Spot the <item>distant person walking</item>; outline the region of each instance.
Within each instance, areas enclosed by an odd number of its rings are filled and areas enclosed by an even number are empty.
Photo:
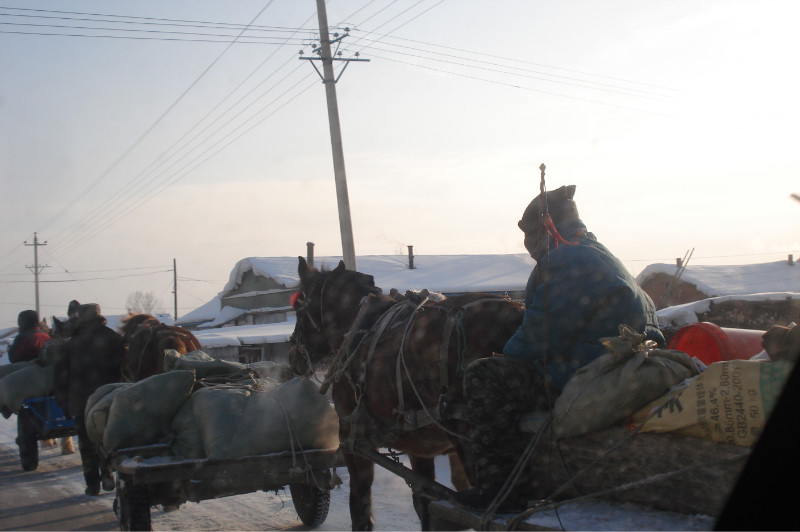
[[[124,353],[124,342],[121,336],[106,325],[106,319],[101,315],[99,305],[93,304],[79,305],[77,318],[72,336],[62,348],[62,353],[56,363],[54,381],[57,403],[75,418],[78,431],[78,441],[86,487],[85,494],[92,496],[99,495],[101,484],[104,490],[109,491],[114,489],[114,482],[109,469],[93,442],[89,439],[85,424],[85,409],[89,396],[101,385],[121,381],[121,369]]]

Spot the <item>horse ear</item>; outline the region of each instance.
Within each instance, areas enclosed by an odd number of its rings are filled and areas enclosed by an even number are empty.
[[[298,256],[299,263],[298,266],[298,274],[302,275],[309,270],[310,270],[310,268],[304,257],[300,256]]]
[[[343,260],[340,260],[338,266],[333,270],[338,272],[346,269],[346,266]]]
[[[313,273],[313,269],[306,261],[302,256],[298,256],[299,263],[298,266],[298,274],[300,278],[301,284],[307,284],[309,279]]]

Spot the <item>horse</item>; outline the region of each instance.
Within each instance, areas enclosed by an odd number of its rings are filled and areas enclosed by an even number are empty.
[[[293,299],[297,317],[289,363],[298,374],[313,372],[313,365],[326,360],[331,364],[320,390],[324,393],[330,385],[332,399],[340,420],[340,448],[350,476],[349,503],[353,530],[371,530],[373,526],[371,487],[374,476],[374,463],[368,455],[383,447],[406,453],[413,471],[427,479],[435,480],[434,457],[447,454],[466,464],[472,463],[468,442],[468,428],[463,415],[463,371],[472,360],[500,351],[522,321],[525,306],[504,296],[480,293],[449,297],[439,302],[423,297],[419,299],[387,296],[375,285],[373,276],[346,269],[343,261],[333,270],[318,270],[309,266],[303,257],[299,257],[300,293]],[[422,529],[430,529],[429,497],[415,489],[412,498]],[[468,483],[456,489],[470,487]]]
[[[177,326],[171,326],[163,323],[150,314],[141,314],[129,313],[122,321],[120,332],[126,341],[127,346],[122,368],[122,379],[127,382],[136,382],[146,378],[163,372],[164,350],[173,349],[182,354],[201,349],[200,341],[189,331]]]

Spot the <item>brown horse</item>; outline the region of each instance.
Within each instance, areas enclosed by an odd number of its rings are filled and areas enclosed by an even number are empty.
[[[472,294],[447,298],[440,302],[396,298],[380,294],[372,276],[345,269],[343,261],[331,271],[313,269],[299,256],[299,272],[302,294],[297,303],[297,322],[293,338],[292,367],[302,373],[308,365],[333,357],[323,390],[331,383],[332,396],[340,421],[340,439],[344,460],[350,475],[350,510],[353,530],[371,530],[373,526],[371,487],[374,476],[374,462],[357,450],[389,448],[406,453],[415,472],[431,480],[435,479],[434,457],[445,454],[456,455],[469,463],[466,422],[457,413],[463,404],[462,387],[463,371],[472,360],[501,351],[506,341],[521,324],[524,307],[508,298],[489,294]],[[415,490],[413,502],[423,529],[429,529],[428,496]]]
[[[201,349],[201,345],[195,336],[188,330],[175,326],[166,325],[150,314],[138,314],[131,313],[122,320],[120,331],[126,341],[127,347],[122,369],[123,380],[130,382],[135,382],[162,372],[163,368],[164,350],[169,349],[174,349],[182,354]]]

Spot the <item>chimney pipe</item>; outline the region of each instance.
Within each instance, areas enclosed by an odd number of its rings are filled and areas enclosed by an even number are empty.
[[[794,265],[793,254],[789,254],[788,257],[788,263],[791,267],[792,266]]]
[[[313,267],[314,263],[314,243],[312,242],[307,242],[306,247],[307,245],[307,263],[311,266]]]
[[[682,264],[682,259],[680,258],[676,258],[676,266],[679,268],[681,268]]]
[[[408,259],[409,269],[414,269],[414,263],[413,265],[414,260],[413,249],[413,245],[409,245],[408,248]]]

